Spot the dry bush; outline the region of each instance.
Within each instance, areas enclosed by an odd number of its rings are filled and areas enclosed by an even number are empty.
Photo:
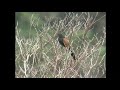
[[[106,66],[105,61],[106,53],[105,53],[101,56],[100,57],[101,52],[101,48],[105,42],[106,38],[106,35],[105,26],[102,27],[103,34],[99,39],[96,33],[91,39],[87,37],[87,33],[91,32],[95,23],[96,23],[104,17],[104,16],[101,17],[97,19],[96,18],[99,13],[98,14],[97,12],[95,16],[90,15],[89,11],[88,13],[84,12],[80,15],[73,13],[66,13],[66,16],[62,19],[52,17],[48,18],[46,18],[46,23],[44,23],[41,30],[37,29],[38,23],[33,19],[34,15],[34,13],[31,17],[30,24],[30,29],[29,33],[30,35],[31,29],[32,31],[31,27],[34,27],[34,30],[36,30],[36,34],[35,38],[29,38],[27,39],[20,35],[20,28],[18,28],[19,22],[17,22],[16,29],[16,50],[15,48],[16,53],[15,66],[16,64],[15,72],[16,78],[105,78],[106,76]],[[72,49],[75,53],[77,59],[75,60],[71,57],[70,52],[67,48],[62,48],[57,39],[57,34],[62,32],[66,32],[65,33],[68,37],[70,40]],[[81,30],[85,32],[82,33],[83,37],[79,37],[79,34]],[[95,43],[92,42],[95,41]]]

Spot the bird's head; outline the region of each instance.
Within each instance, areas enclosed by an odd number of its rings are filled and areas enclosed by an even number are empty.
[[[64,38],[64,36],[63,35],[59,33],[58,36],[60,38]]]

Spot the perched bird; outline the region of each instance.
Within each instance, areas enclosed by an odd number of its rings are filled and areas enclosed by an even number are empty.
[[[70,51],[70,46],[69,39],[61,34],[58,34],[58,40],[61,45],[65,47],[68,47]],[[71,49],[71,56],[72,56],[74,60],[76,60],[75,55]]]

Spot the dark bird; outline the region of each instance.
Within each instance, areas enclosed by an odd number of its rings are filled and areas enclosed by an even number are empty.
[[[65,47],[68,47],[70,51],[70,46],[69,39],[61,34],[58,34],[58,40],[61,45]],[[71,56],[72,56],[74,60],[76,60],[75,55],[71,49]]]

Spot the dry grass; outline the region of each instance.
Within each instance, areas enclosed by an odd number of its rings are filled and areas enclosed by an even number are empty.
[[[30,38],[26,39],[22,36],[20,34],[20,28],[18,28],[19,23],[17,21],[16,30],[16,57],[15,62],[16,68],[15,72],[16,78],[105,78],[106,76],[106,66],[105,61],[106,53],[104,53],[101,57],[101,48],[105,42],[106,38],[106,34],[105,27],[103,29],[103,36],[102,34],[100,38],[98,38],[96,33],[91,39],[87,37],[87,33],[91,31],[93,28],[94,24],[101,20],[104,16],[100,17],[102,18],[96,19],[96,18],[99,13],[96,13],[95,17],[91,16],[89,12],[87,13],[84,12],[80,15],[72,13],[66,14],[65,18],[63,19],[58,19],[53,17],[49,18],[45,18],[48,20],[46,20],[47,22],[43,24],[42,29],[43,30],[38,30],[37,27],[38,23],[33,19],[34,15],[34,13],[31,17],[30,24],[30,30],[29,35],[31,31],[31,27],[34,27],[34,30],[36,30],[36,37],[34,38]],[[65,32],[68,37],[70,40],[72,49],[73,49],[76,55],[77,60],[73,60],[68,50],[60,46],[56,36],[58,32]],[[84,32],[82,37],[79,37],[79,33],[82,29]],[[77,37],[74,40],[73,37]],[[94,45],[93,41],[95,41]]]

